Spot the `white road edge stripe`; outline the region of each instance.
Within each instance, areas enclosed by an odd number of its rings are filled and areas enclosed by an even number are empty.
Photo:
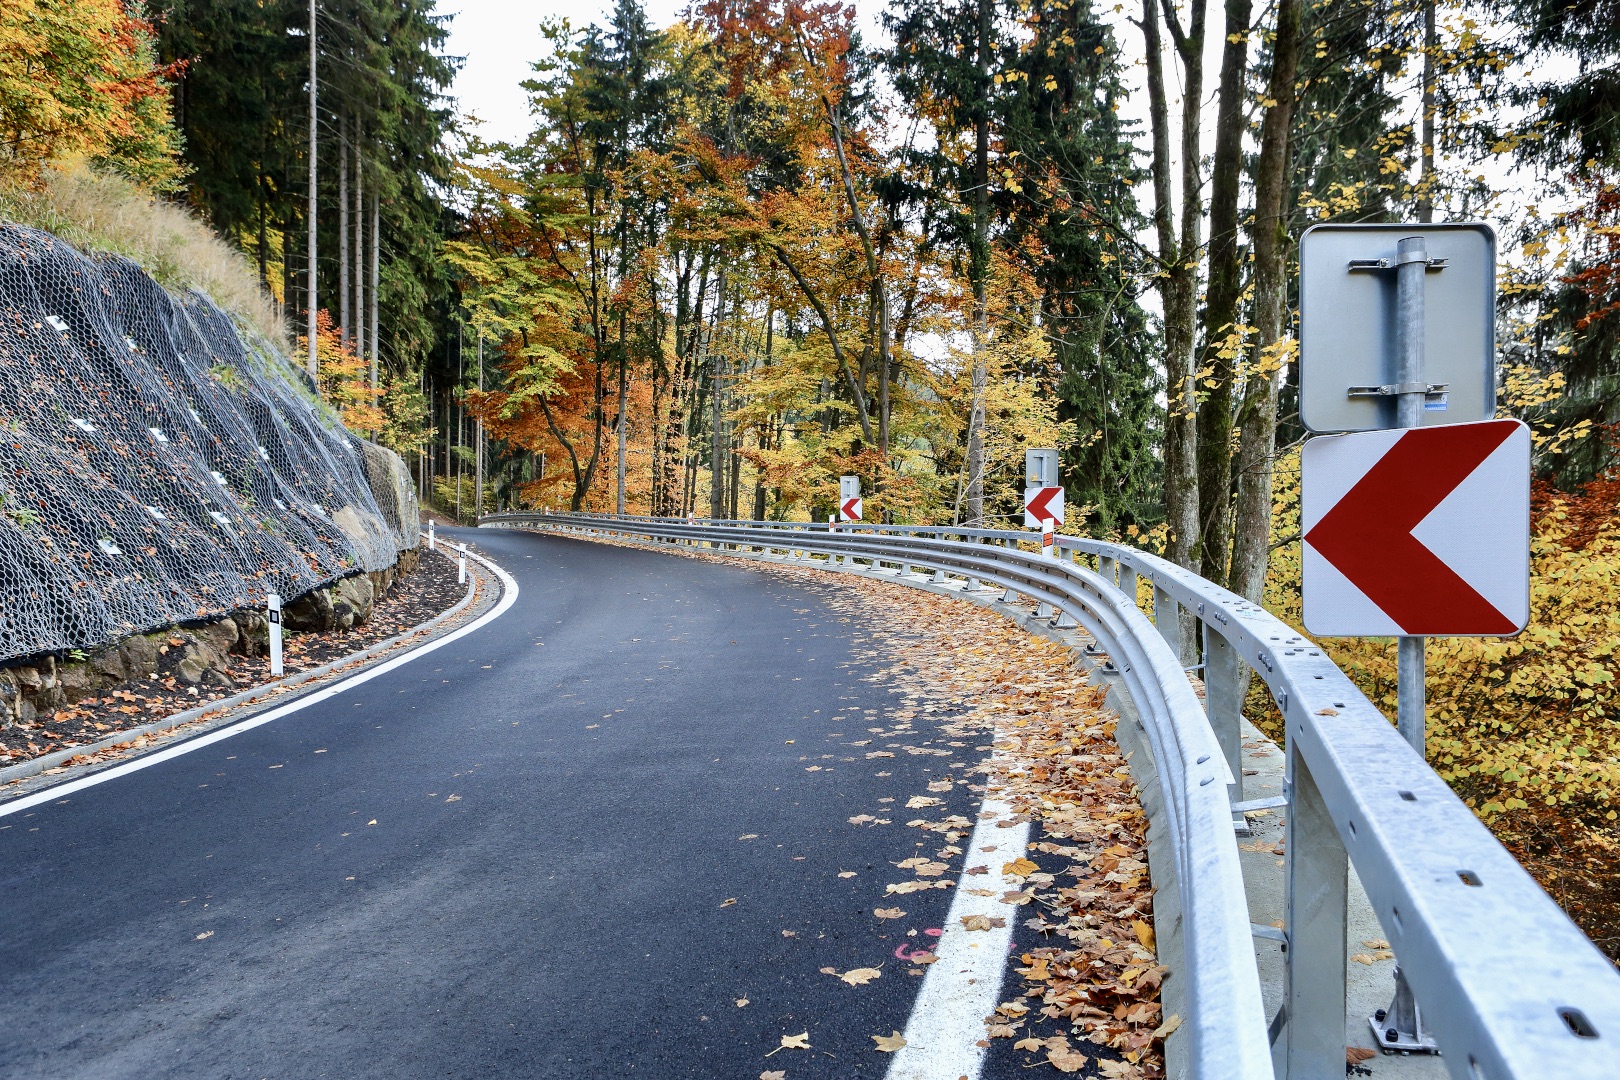
[[[1001,866],[1025,855],[1031,829],[1026,821],[1002,829],[994,823],[1015,816],[1014,808],[998,799],[985,798],[964,859],[964,867],[984,863],[992,871],[984,877],[960,877],[943,932],[935,950],[938,960],[929,967],[903,1034],[907,1044],[895,1054],[886,1075],[888,1080],[978,1080],[986,1050],[978,1044],[987,1038],[983,1021],[999,1002],[1016,920],[1023,908],[999,902],[1000,891],[1021,889],[1022,883],[1001,873]],[[1006,925],[985,931],[967,931],[961,920],[973,914],[1003,918]],[[968,888],[990,888],[995,881],[1002,884],[991,896],[974,896]]]
[[[98,773],[48,788],[0,806],[1,818],[175,758],[281,718],[328,699],[430,653],[479,629],[503,615],[516,601],[519,589],[515,579],[492,561],[469,551],[469,556],[488,567],[502,582],[505,592],[496,607],[470,624],[427,644],[288,704]]]

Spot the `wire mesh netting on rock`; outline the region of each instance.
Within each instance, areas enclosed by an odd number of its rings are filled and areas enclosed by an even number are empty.
[[[46,232],[0,223],[0,660],[91,647],[137,633],[262,605],[270,591],[289,599],[353,573],[390,568],[400,550],[416,547],[417,507],[410,479],[397,455],[351,436],[286,356],[200,295],[173,296],[131,261],[113,258],[91,260]]]

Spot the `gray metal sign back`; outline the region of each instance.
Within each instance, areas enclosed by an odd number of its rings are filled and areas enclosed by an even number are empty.
[[[1397,246],[1404,237],[1424,237],[1429,261],[1422,296],[1424,336],[1422,363],[1426,394],[1420,427],[1490,420],[1495,413],[1495,233],[1487,223],[1318,225],[1303,233],[1300,250],[1300,420],[1309,431],[1320,433],[1380,430],[1397,427],[1397,404],[1401,391],[1397,351]]]

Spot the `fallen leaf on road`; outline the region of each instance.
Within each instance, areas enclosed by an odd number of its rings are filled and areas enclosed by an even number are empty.
[[[873,815],[862,814],[848,818],[848,822],[853,825],[861,825],[875,820]]]
[[[1350,959],[1356,962],[1369,966],[1380,961],[1393,959],[1393,953],[1388,949],[1376,951],[1370,954],[1366,953],[1353,954]]]
[[[1182,1021],[1178,1014],[1174,1014],[1152,1032],[1155,1038],[1163,1039],[1174,1033],[1179,1027]]]
[[[969,875],[985,875],[989,873],[989,868],[985,865],[976,865],[966,869],[965,873]]]
[[[876,1044],[876,1050],[880,1052],[893,1053],[905,1047],[907,1043],[903,1036],[897,1030],[888,1036],[875,1035],[871,1037]]]
[[[1020,1040],[1014,1044],[1015,1048],[1021,1050],[1032,1053],[1041,1051],[1046,1047],[1041,1039],[1030,1037],[1024,1039]]]
[[[765,1055],[770,1056],[783,1049],[810,1049],[809,1037],[807,1031],[798,1035],[782,1035],[780,1045]]]
[[[750,1003],[748,998],[739,998],[734,1001],[737,1008],[745,1007]]]
[[[837,876],[842,879],[852,878],[858,876],[856,872],[848,871],[840,871]]]
[[[905,916],[907,912],[897,907],[891,907],[889,908],[880,908],[874,910],[875,916],[882,919],[897,919]]]
[[[367,826],[374,826],[379,823],[377,819],[373,819],[367,822]]]
[[[765,1071],[760,1074],[759,1080],[785,1080],[787,1073],[783,1070],[775,1070],[773,1071]]]
[[[198,934],[193,940],[204,940],[214,935],[214,931],[210,930]]]
[[[746,841],[758,838],[758,834],[745,834],[738,837],[739,841]]]
[[[1346,1058],[1347,1064],[1359,1064],[1376,1056],[1376,1050],[1360,1047],[1346,1047]]]
[[[914,796],[909,799],[905,805],[909,809],[927,808],[928,807],[942,805],[942,800],[933,797],[925,796]]]
[[[1362,944],[1369,949],[1386,949],[1390,948],[1390,943],[1384,939],[1367,939],[1362,941]]]
[[[1068,1073],[1078,1072],[1089,1061],[1086,1056],[1070,1048],[1065,1047],[1049,1051],[1048,1061],[1061,1072]]]
[[[1026,877],[1038,870],[1038,865],[1022,856],[1015,860],[1004,864],[1002,868],[1003,875],[1015,877]]]
[[[445,800],[446,804],[457,801],[461,801],[461,796],[454,794],[450,794]]]
[[[988,931],[991,927],[991,921],[988,916],[980,915],[961,916],[961,921],[965,929],[971,931]]]
[[[738,902],[736,898],[728,898],[718,906],[722,908],[728,907],[734,905]]]
[[[875,980],[881,976],[881,970],[876,968],[856,968],[840,974],[835,973],[840,980],[851,986],[860,986]]]

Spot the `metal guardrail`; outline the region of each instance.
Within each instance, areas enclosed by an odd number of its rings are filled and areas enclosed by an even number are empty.
[[[1166,823],[1177,861],[1185,956],[1176,971],[1185,981],[1192,1076],[1327,1080],[1345,1076],[1348,865],[1352,862],[1452,1075],[1460,1080],[1620,1077],[1620,975],[1361,692],[1312,642],[1258,606],[1155,555],[1097,540],[1059,536],[1055,559],[1034,551],[1030,533],[946,527],[792,524],[548,513],[486,515],[480,524],[535,527],[760,552],[919,567],[1026,595],[1085,626],[1117,665],[1142,719],[1166,794]],[[1232,821],[1242,809],[1241,692],[1245,665],[1267,686],[1287,724],[1285,981],[1281,1008],[1268,1024],[1264,1014]],[[1207,715],[1184,676],[1201,651]],[[1152,586],[1154,623],[1137,608],[1138,581]]]

